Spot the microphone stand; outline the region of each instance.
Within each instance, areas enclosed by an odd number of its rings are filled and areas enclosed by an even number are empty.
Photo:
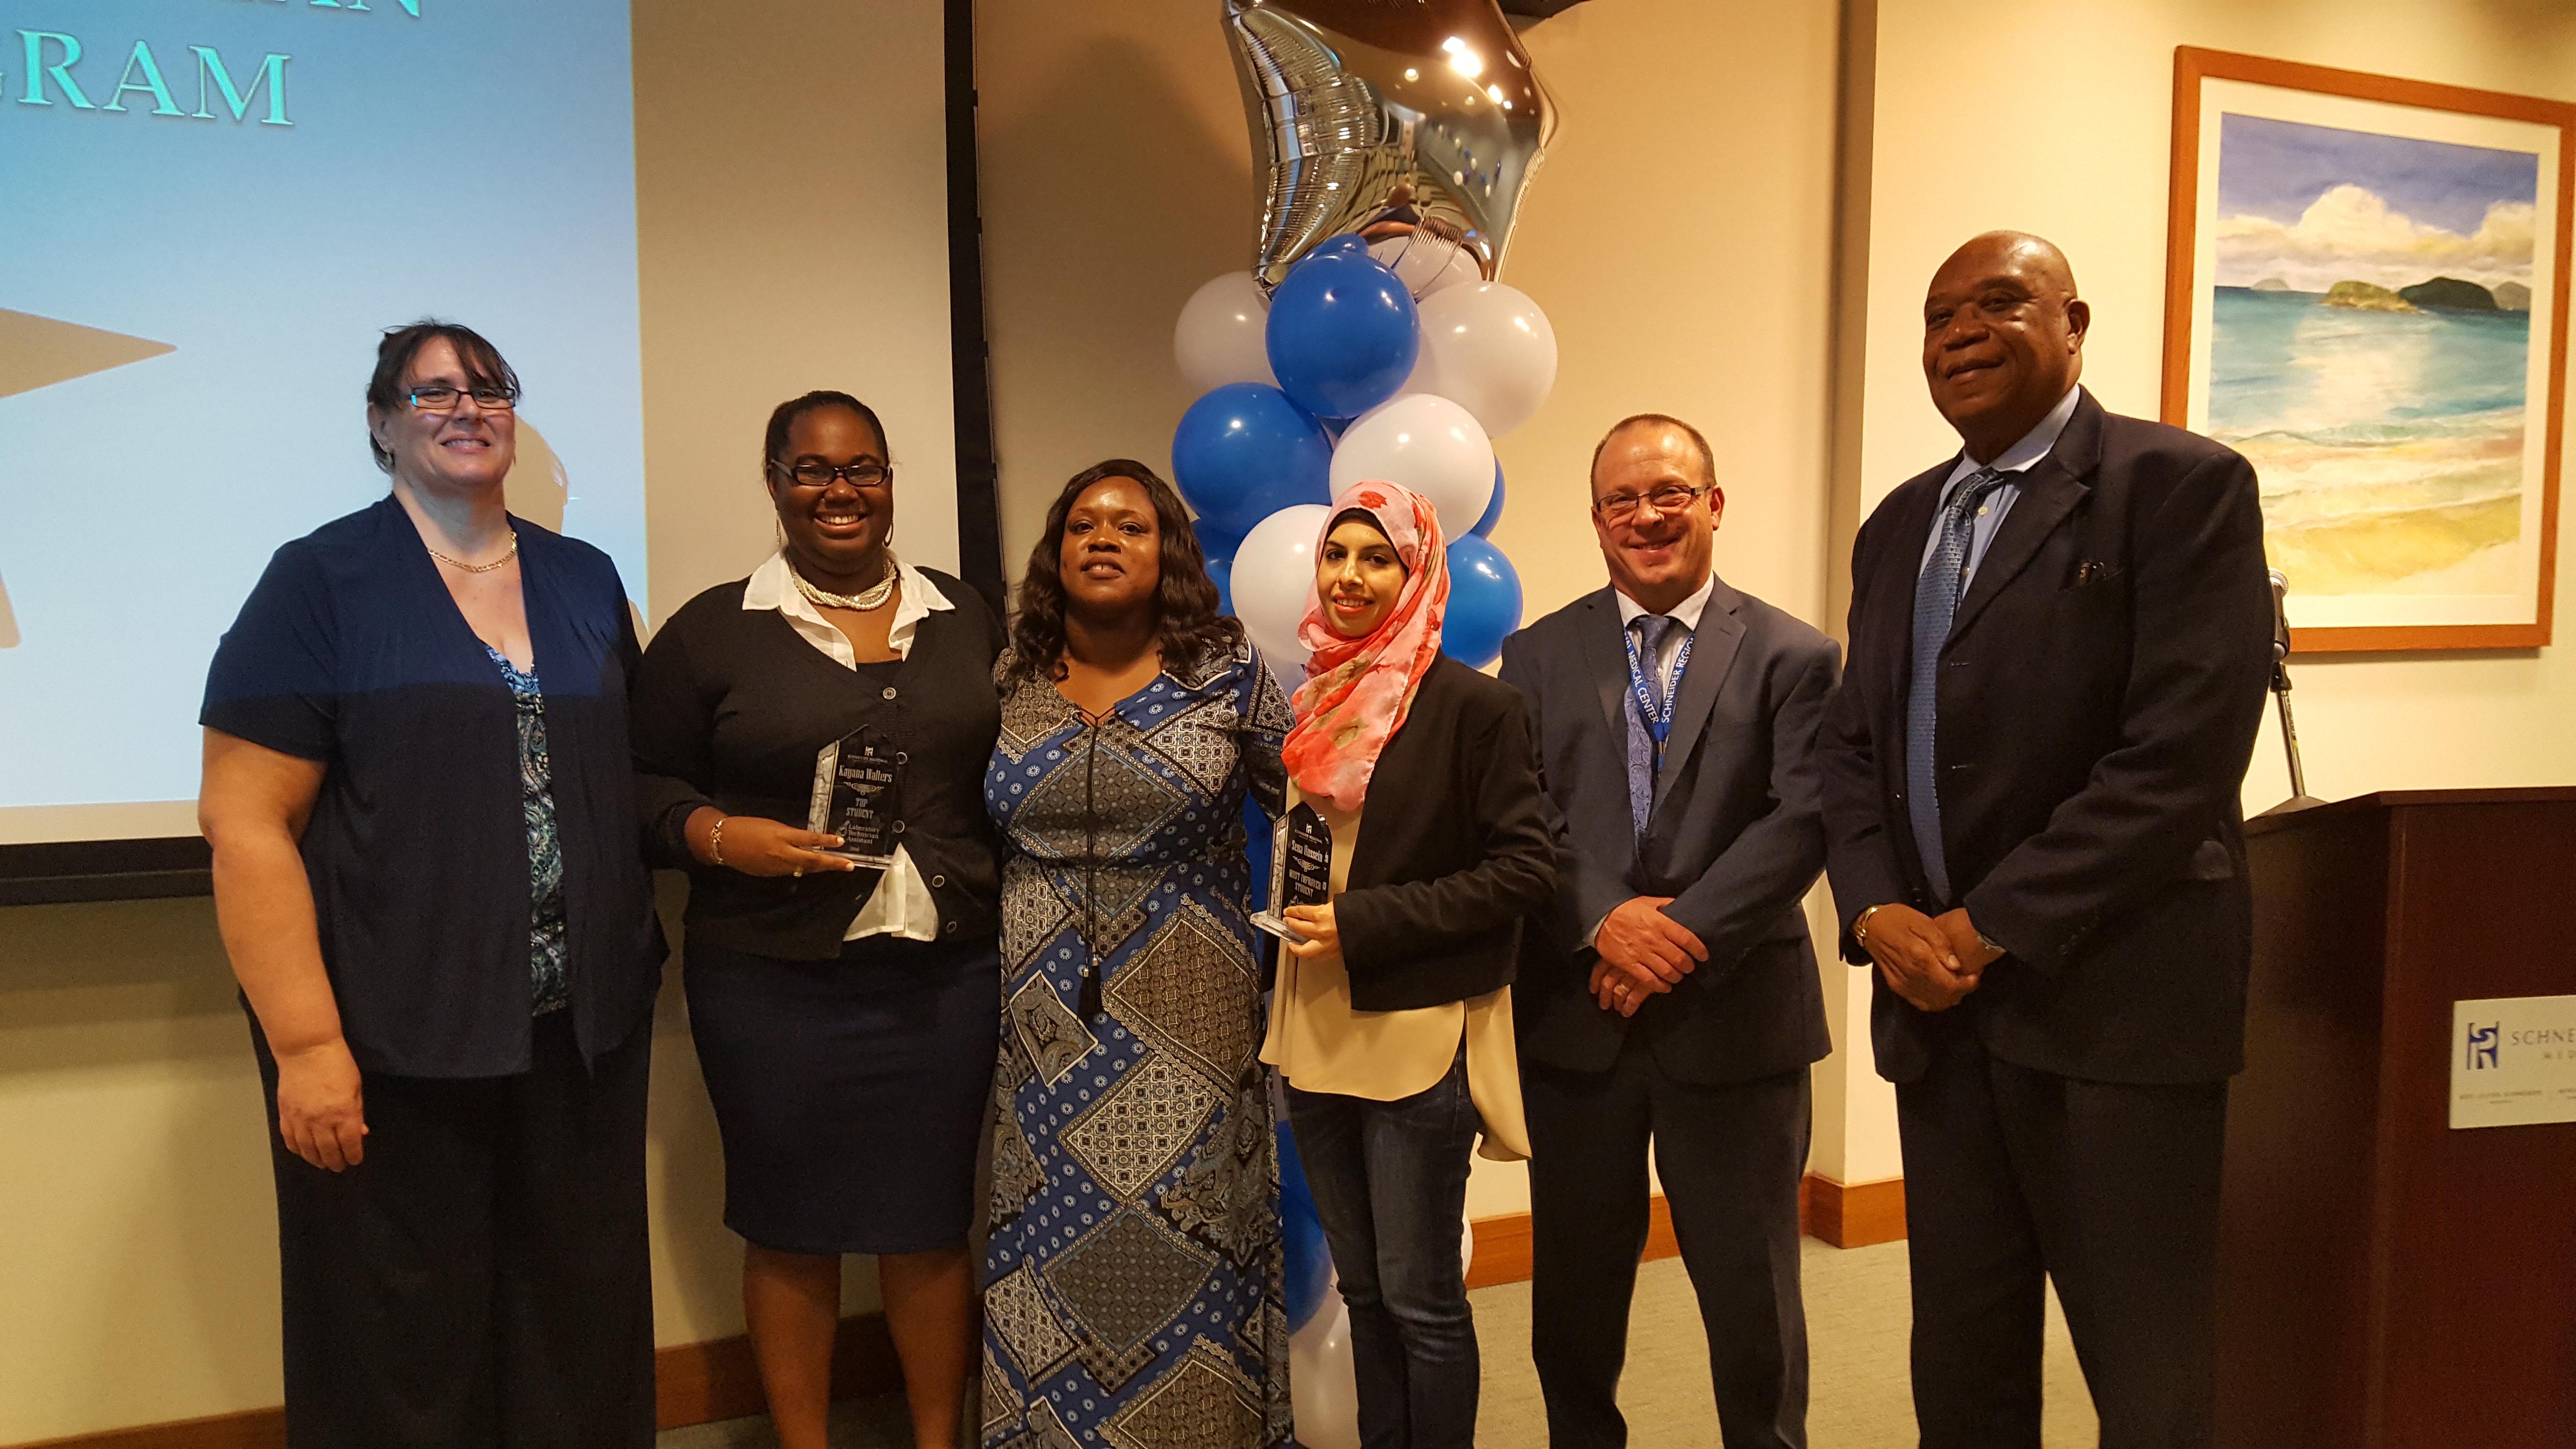
[[[2285,662],[2290,647],[2285,604],[2286,576],[2276,569],[2268,571],[2274,602],[2275,625],[2272,670],[2270,689],[2276,700],[2293,797],[2260,813],[2256,819],[2293,813],[2328,803],[2307,794],[2290,697],[2292,683]]]

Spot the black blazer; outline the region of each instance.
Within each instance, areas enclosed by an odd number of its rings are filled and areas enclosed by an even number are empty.
[[[1343,891],[1333,905],[1355,1008],[1371,1011],[1413,1009],[1473,998],[1512,983],[1524,915],[1543,907],[1556,883],[1556,868],[1523,701],[1514,690],[1443,654],[1424,675],[1404,722],[1383,748],[1370,782]]]
[[[1964,1004],[1934,1020],[1877,983],[1872,1026],[1881,1074],[1900,1082],[1921,1075],[1931,1031],[1974,1029],[1999,1059],[2085,1080],[2159,1084],[2220,1080],[2240,1069],[2251,922],[2238,797],[2259,724],[2270,667],[2270,602],[2254,470],[2236,452],[2175,427],[2109,414],[2087,392],[2049,456],[2033,467],[1971,581],[1940,659],[1937,748],[1944,844],[1956,900],[1931,898],[1908,823],[1903,738],[1913,600],[1920,560],[1953,459],[1900,485],[1863,524],[1854,548],[1850,667],[1827,724],[1823,749],[1831,877],[1848,961],[1866,964],[1848,926],[1867,906],[1895,900],[1933,913],[1963,902],[1981,932],[2008,950]]]
[[[1815,956],[1801,900],[1821,872],[1825,852],[1812,741],[1836,678],[1838,648],[1816,629],[1716,579],[1675,699],[1673,726],[1645,837],[1634,832],[1626,780],[1628,669],[1616,596],[1607,588],[1585,596],[1506,639],[1500,675],[1527,695],[1538,724],[1546,788],[1561,825],[1559,883],[1551,909],[1526,942],[1515,1016],[1521,1052],[1532,1060],[1588,1072],[1608,1069],[1629,1033],[1642,1034],[1664,1073],[1703,1084],[1742,1081],[1806,1066],[1830,1053]],[[1628,1017],[1601,1010],[1586,986],[1596,954],[1582,942],[1610,908],[1637,895],[1671,895],[1667,913],[1700,937],[1711,959]]]
[[[819,654],[780,611],[742,608],[746,579],[707,589],[670,617],[643,654],[632,705],[634,763],[647,855],[653,865],[688,869],[692,880],[685,920],[688,941],[786,959],[821,960],[839,955],[843,936],[882,874],[871,870],[762,878],[694,861],[682,833],[687,819],[702,804],[805,827],[816,755],[827,744],[867,724],[891,733],[902,765],[900,838],[937,902],[942,940],[989,938],[998,931],[1001,844],[985,808],[982,787],[1001,721],[992,668],[1004,642],[1002,630],[979,594],[946,573],[921,570],[953,606],[924,616],[891,686]]]

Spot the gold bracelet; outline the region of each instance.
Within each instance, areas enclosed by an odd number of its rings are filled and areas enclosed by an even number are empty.
[[[1874,914],[1884,908],[1885,902],[1865,908],[1855,919],[1851,931],[1855,943],[1867,951],[1867,923]]]
[[[715,866],[722,867],[726,866],[721,845],[721,835],[728,817],[721,815],[712,827],[710,834],[710,845],[712,862]]]

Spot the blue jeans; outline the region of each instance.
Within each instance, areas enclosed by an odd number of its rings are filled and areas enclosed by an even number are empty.
[[[1473,1449],[1481,1369],[1460,1254],[1465,1191],[1479,1119],[1468,1091],[1463,1053],[1440,1082],[1420,1094],[1389,1102],[1289,1089],[1287,1093],[1296,1143],[1348,1307],[1362,1449]]]

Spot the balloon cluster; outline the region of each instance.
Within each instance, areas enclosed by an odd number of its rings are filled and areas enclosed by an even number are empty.
[[[1288,684],[1300,682],[1307,651],[1297,634],[1314,582],[1313,550],[1333,496],[1357,480],[1389,480],[1430,500],[1448,540],[1451,593],[1444,630],[1444,651],[1475,667],[1490,663],[1519,621],[1523,599],[1516,571],[1488,536],[1502,514],[1505,484],[1490,441],[1533,415],[1553,385],[1557,356],[1554,334],[1537,304],[1509,285],[1479,280],[1471,256],[1424,233],[1398,233],[1371,244],[1354,235],[1337,236],[1309,252],[1265,298],[1252,272],[1226,274],[1204,285],[1184,308],[1175,331],[1175,355],[1186,377],[1204,390],[1175,430],[1172,453],[1177,485],[1197,514],[1201,540],[1226,604]]]

